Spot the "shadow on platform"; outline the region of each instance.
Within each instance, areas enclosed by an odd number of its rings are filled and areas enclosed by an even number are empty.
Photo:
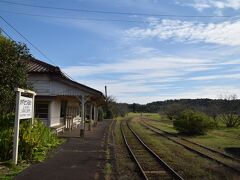
[[[65,132],[64,133],[60,133],[59,132],[58,137],[63,138],[81,138],[80,135],[80,128],[75,128],[71,130],[65,130]]]

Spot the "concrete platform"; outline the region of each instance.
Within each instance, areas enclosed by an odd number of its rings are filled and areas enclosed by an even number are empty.
[[[69,180],[77,180],[100,179],[104,179],[103,169],[105,162],[105,157],[106,139],[108,128],[112,120],[106,120],[102,122],[99,122],[97,126],[91,131],[86,131],[84,140],[78,136],[80,135],[80,129],[75,129],[70,132],[65,132],[64,134],[60,135],[68,140],[52,154],[50,158],[43,162],[38,164],[34,164],[19,174],[15,179],[20,180]]]

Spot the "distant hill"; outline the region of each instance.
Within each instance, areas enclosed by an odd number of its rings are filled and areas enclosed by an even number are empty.
[[[128,110],[132,112],[140,112],[153,113],[164,112],[165,109],[170,106],[174,104],[176,104],[183,107],[187,109],[194,109],[200,111],[206,112],[211,111],[227,111],[232,110],[230,111],[240,112],[240,100],[238,99],[231,100],[223,99],[209,99],[205,98],[207,99],[185,99],[173,100],[159,101],[148,103],[145,105],[138,104],[134,103],[132,104],[128,104]]]

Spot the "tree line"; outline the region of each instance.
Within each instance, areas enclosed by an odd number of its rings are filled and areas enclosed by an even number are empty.
[[[135,103],[130,104],[124,103],[117,103],[114,98],[110,97],[108,101],[108,113],[112,115],[107,117],[125,116],[128,112],[143,113],[158,113],[167,115],[168,119],[174,120],[178,116],[185,110],[192,110],[203,113],[207,115],[215,121],[217,121],[221,116],[221,120],[224,121],[227,127],[234,127],[240,125],[240,99],[237,99],[237,95],[226,95],[228,96],[223,96],[219,99],[207,99],[209,98],[201,99],[183,99],[173,100],[159,101],[148,103],[144,105],[139,104]]]

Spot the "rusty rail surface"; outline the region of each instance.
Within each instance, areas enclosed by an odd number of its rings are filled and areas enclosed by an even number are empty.
[[[143,120],[141,121],[141,125],[150,130],[173,142],[182,146],[186,149],[196,154],[200,155],[200,156],[216,162],[229,169],[239,174],[240,174],[240,171],[239,166],[240,168],[239,160],[231,157],[232,156],[225,156],[225,154],[224,154],[206,147],[193,142],[184,138],[182,138],[176,135],[177,134],[170,133],[152,125]],[[232,165],[226,164],[228,163],[223,162],[223,158],[229,159],[227,160],[232,162],[231,163]],[[218,155],[223,157],[217,158],[210,155],[209,156],[210,152],[212,153],[214,155]],[[199,146],[194,148],[192,146]],[[202,151],[204,151],[206,152],[204,154]],[[202,150],[199,149],[203,148],[202,149]],[[209,152],[207,152],[205,151],[209,151]]]
[[[123,138],[128,150],[138,167],[143,178],[146,179],[174,179],[183,180],[183,178],[176,172],[165,162],[149,147],[143,142],[143,141],[134,131],[129,125],[127,121],[123,122],[122,121],[120,126]],[[125,123],[125,125],[122,124]]]

